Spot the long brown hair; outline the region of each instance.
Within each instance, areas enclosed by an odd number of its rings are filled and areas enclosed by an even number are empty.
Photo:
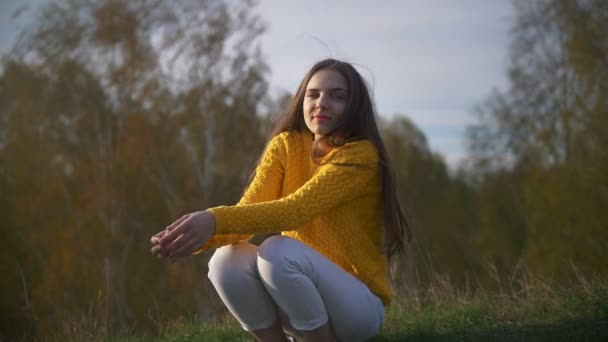
[[[315,64],[307,73],[298,88],[297,92],[290,102],[286,110],[281,116],[270,134],[269,139],[283,132],[290,131],[308,131],[304,119],[303,104],[306,88],[313,75],[321,69],[331,69],[340,73],[347,82],[347,104],[342,120],[333,131],[322,138],[314,141],[312,156],[315,161],[326,154],[332,149],[348,142],[367,139],[374,144],[378,152],[381,171],[382,186],[381,193],[384,234],[384,246],[386,254],[389,258],[399,252],[405,252],[405,244],[411,240],[411,230],[405,219],[397,197],[395,177],[387,151],[382,140],[377,126],[375,108],[367,84],[355,68],[349,63],[332,59],[326,59]],[[403,241],[405,233],[408,241]]]

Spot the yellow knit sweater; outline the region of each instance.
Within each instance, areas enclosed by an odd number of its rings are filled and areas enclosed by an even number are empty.
[[[308,132],[285,132],[274,137],[267,146],[251,183],[236,206],[221,206],[209,209],[214,214],[216,222],[216,234],[202,247],[201,251],[248,239],[254,234],[277,232],[303,242],[324,255],[348,272],[362,280],[387,305],[393,296],[388,281],[388,265],[382,249],[382,225],[380,211],[380,172],[377,152],[373,144],[367,140],[348,143],[331,151],[317,164],[311,160],[312,134]]]

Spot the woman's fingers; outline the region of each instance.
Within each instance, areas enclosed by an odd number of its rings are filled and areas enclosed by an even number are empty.
[[[192,236],[192,237],[183,243],[180,247],[175,249],[173,252],[169,253],[169,258],[187,256],[191,255],[200,243],[197,238],[196,236]]]
[[[160,245],[164,247],[169,247],[169,249],[173,249],[176,247],[172,246],[175,241],[177,237],[183,234],[188,234],[190,237],[189,229],[190,215],[186,215],[166,229],[172,229],[166,233],[159,241]]]
[[[186,214],[168,226],[166,227],[165,231],[170,232],[185,220],[191,216],[191,214]]]
[[[151,238],[152,247],[150,252],[162,258],[168,258],[173,262],[176,257],[189,256],[208,240],[213,234],[214,226],[215,222],[213,217],[209,218],[210,213],[204,212],[198,212],[185,215],[171,224],[163,231],[158,233]]]
[[[192,234],[190,234],[184,233],[186,234],[181,234],[171,241],[170,242],[170,243],[166,245],[162,245],[162,242],[161,245],[161,253],[163,253],[163,255],[168,256],[176,250],[182,247],[192,236]]]
[[[161,239],[169,232],[173,230],[176,227],[182,222],[190,216],[190,214],[188,214],[183,216],[179,219],[174,222],[170,225],[165,228],[166,229],[152,236],[150,241],[152,245],[155,245],[160,244]]]
[[[154,255],[158,255],[160,253],[160,249],[161,249],[160,245],[153,245],[151,249],[151,253]]]
[[[160,239],[166,234],[166,230],[165,232],[164,230],[152,236],[150,241],[152,245],[156,245],[159,244]]]

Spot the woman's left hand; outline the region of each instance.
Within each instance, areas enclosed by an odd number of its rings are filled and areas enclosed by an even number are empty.
[[[167,227],[166,232],[158,241],[159,245],[159,252],[161,256],[172,258],[191,255],[201,247],[212,237],[215,232],[215,216],[209,211],[200,211],[185,215]]]

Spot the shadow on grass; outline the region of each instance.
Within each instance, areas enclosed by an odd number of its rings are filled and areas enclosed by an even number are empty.
[[[376,337],[369,341],[375,342],[392,341],[514,341],[562,341],[566,342],[575,341],[608,341],[608,320],[578,320],[544,325],[505,325],[490,329],[464,331],[447,334],[427,332],[413,332],[405,334],[399,334]]]

